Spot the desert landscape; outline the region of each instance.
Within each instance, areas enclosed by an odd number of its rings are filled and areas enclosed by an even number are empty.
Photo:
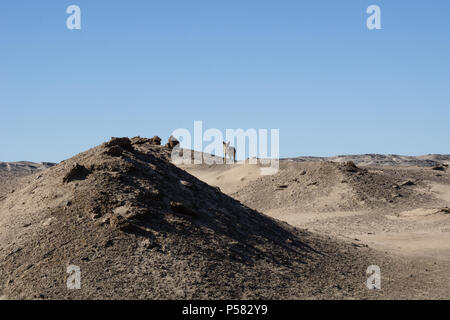
[[[0,295],[2,299],[343,299],[450,299],[450,155],[431,155],[419,157],[388,155],[356,155],[327,158],[301,157],[282,159],[277,175],[260,176],[260,165],[239,161],[233,164],[187,165],[171,163],[171,154],[176,145],[162,145],[157,137],[151,138],[115,138],[59,163],[0,163]],[[81,290],[67,290],[68,265],[78,265],[83,273]],[[382,289],[368,290],[366,269],[372,265],[380,266]]]

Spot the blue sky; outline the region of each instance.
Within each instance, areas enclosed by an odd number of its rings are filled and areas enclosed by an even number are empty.
[[[416,155],[431,153],[450,153],[450,1],[310,0],[239,0],[89,1],[3,0],[0,6],[0,161],[61,161],[115,136],[161,136],[164,140],[177,128],[193,129],[193,120],[202,120],[205,128],[253,128],[280,129],[280,152],[282,157],[305,155],[319,156],[360,153],[390,153]],[[82,30],[66,29],[66,8],[73,4],[80,6],[82,13]],[[382,15],[382,30],[368,30],[366,8],[372,4],[380,5]]]

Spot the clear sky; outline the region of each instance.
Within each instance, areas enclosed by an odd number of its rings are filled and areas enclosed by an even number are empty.
[[[1,0],[0,8],[0,161],[60,161],[116,136],[161,136],[164,140],[177,128],[193,129],[193,120],[202,120],[205,128],[253,128],[280,129],[280,152],[282,157],[305,155],[320,156],[361,153],[390,153],[414,155],[433,153],[450,153],[450,1],[446,0],[307,0],[131,0],[127,1]],[[373,3],[381,7],[382,30],[367,30],[367,7]],[[68,30],[66,8],[73,4],[80,6],[82,14],[82,30]]]

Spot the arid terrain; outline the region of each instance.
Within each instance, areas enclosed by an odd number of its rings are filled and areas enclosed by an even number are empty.
[[[152,139],[138,138],[117,138],[57,164],[0,163],[0,298],[5,299],[434,299],[450,299],[450,156],[405,157],[372,155],[325,158],[304,157],[282,160],[277,175],[260,176],[260,166],[241,163],[230,165],[175,165],[170,162],[171,149]],[[81,290],[68,290],[66,285],[68,265],[80,266],[82,274]],[[366,269],[371,265],[379,265],[383,284],[381,290],[368,290]]]
[[[450,298],[450,176],[448,167],[450,156],[434,155],[419,157],[386,156],[378,155],[361,155],[326,158],[303,157],[281,160],[279,173],[272,176],[259,176],[259,166],[241,162],[235,165],[183,166],[188,172],[223,191],[244,204],[269,216],[286,222],[293,226],[362,246],[367,246],[390,256],[396,262],[406,263],[409,267],[393,275],[389,275],[389,279],[404,279],[403,298]]]

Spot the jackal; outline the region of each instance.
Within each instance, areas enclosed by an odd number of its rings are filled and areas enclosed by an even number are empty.
[[[236,150],[234,147],[230,146],[230,142],[225,143],[224,141],[223,144],[224,162],[225,163],[227,163],[226,158],[227,160],[227,155],[232,162],[233,164],[236,160]]]

